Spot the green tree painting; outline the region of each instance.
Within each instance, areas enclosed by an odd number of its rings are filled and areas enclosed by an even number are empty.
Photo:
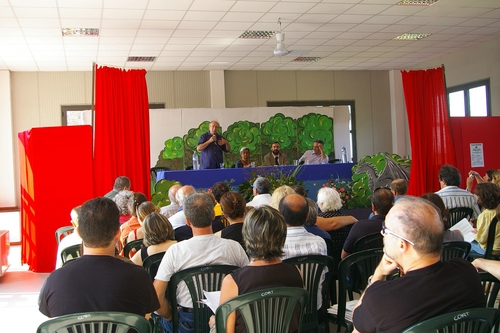
[[[262,146],[262,155],[269,153],[269,150],[273,142],[279,142],[282,150],[287,156],[290,163],[296,158],[297,152],[297,127],[296,120],[290,117],[285,117],[283,114],[279,113],[274,116],[270,117],[268,121],[262,123],[261,132]]]
[[[297,120],[297,134],[298,138],[297,142],[298,146],[298,154],[299,158],[306,150],[312,149],[313,143],[316,140],[323,140],[325,153],[330,156],[334,156],[333,141],[333,119],[327,116],[319,114],[310,113],[305,115]]]
[[[260,146],[261,139],[260,134],[259,124],[247,121],[239,121],[230,125],[223,135],[230,143],[231,149],[231,154],[225,154],[224,158],[226,167],[232,166],[236,161],[240,159],[240,154],[239,152],[242,147],[248,147],[250,151],[250,159],[258,164],[261,164],[261,156],[262,154]]]

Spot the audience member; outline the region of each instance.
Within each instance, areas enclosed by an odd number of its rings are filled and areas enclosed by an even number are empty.
[[[500,261],[481,258],[478,258],[473,261],[472,260],[472,264],[477,270],[481,270],[489,273],[496,277],[498,279],[500,279]]]
[[[62,250],[74,245],[81,244],[82,240],[78,233],[73,231],[72,233],[64,237],[59,243],[56,258],[56,269],[62,267],[63,263],[62,262],[62,258],[61,256]],[[82,206],[77,206],[71,210],[70,214],[71,218],[71,223],[75,228],[78,227],[78,216]]]
[[[153,212],[147,216],[146,216],[142,224],[143,225],[142,229],[144,234],[144,243],[146,247],[141,248],[141,250],[135,253],[131,260],[137,265],[142,266],[145,259],[149,256],[158,253],[167,251],[170,246],[176,243],[174,239],[174,231],[168,219],[163,215],[157,212]]]
[[[106,198],[112,199],[121,191],[126,190],[130,190],[130,181],[128,177],[124,176],[120,176],[115,179],[115,182],[112,190],[106,194],[105,195]]]
[[[229,192],[229,188],[227,184],[224,182],[216,182],[210,189],[211,194],[212,194],[216,201],[215,208],[214,206],[214,211],[216,218],[222,216],[222,211],[220,203],[221,198],[225,193]]]
[[[344,244],[341,256],[341,260],[354,252],[354,245],[359,239],[369,234],[378,233],[381,229],[386,216],[389,211],[392,207],[394,202],[394,196],[391,190],[385,187],[381,187],[374,190],[371,207],[374,215],[371,219],[357,221],[352,227]]]
[[[403,196],[406,195],[408,188],[408,184],[406,180],[402,179],[395,179],[390,183],[390,188],[394,196],[394,201],[396,201]]]
[[[283,254],[283,248],[287,233],[287,227],[283,216],[277,211],[265,205],[256,209],[250,208],[243,224],[243,236],[251,263],[234,271],[225,277],[222,284],[220,300],[220,304],[239,295],[264,288],[285,287],[294,287],[303,288],[304,284],[299,270],[293,265],[280,261]],[[227,326],[229,332],[246,333],[246,328],[243,319],[239,314],[235,313],[229,316]],[[291,320],[290,332],[298,332],[298,312]],[[213,316],[209,324],[214,331],[215,328]]]
[[[471,254],[484,255],[487,244],[489,226],[496,214],[496,210],[500,203],[500,187],[499,187],[492,183],[484,182],[476,185],[475,192],[476,197],[479,204],[483,209],[482,213],[478,216],[476,224],[477,232],[474,241],[471,242]],[[500,234],[498,231],[495,236],[495,241],[493,245],[493,251],[497,253],[500,249]]]
[[[479,307],[485,307],[485,300],[479,276],[473,266],[467,261],[457,258],[444,262],[440,260],[444,230],[440,217],[436,209],[428,201],[414,197],[407,196],[397,201],[386,217],[382,230],[384,237],[384,256],[368,281],[368,286],[355,307],[353,314],[354,332],[400,332],[404,329],[423,320],[453,311]],[[389,281],[385,278],[399,267],[401,277]]]
[[[248,147],[242,147],[240,150],[240,159],[236,161],[235,166],[237,168],[251,167],[252,166],[252,162],[250,160],[250,151]]]
[[[470,192],[472,192],[472,186],[475,179],[478,184],[480,183],[487,182],[491,182],[493,178],[493,173],[497,170],[493,169],[490,169],[486,171],[484,176],[482,178],[477,171],[471,170],[469,171],[468,176],[466,180],[466,190]]]
[[[276,141],[272,143],[271,148],[271,152],[265,155],[264,158],[264,165],[266,166],[283,165],[288,165],[289,163],[286,154],[280,151],[280,143]]]
[[[445,231],[443,242],[460,241],[464,241],[463,235],[459,231],[455,231],[449,230],[451,223],[449,215],[449,210],[445,206],[443,201],[440,196],[434,193],[428,193],[421,196],[421,198],[427,200],[435,205],[440,215],[444,225]]]
[[[306,198],[306,200],[308,204],[309,211],[308,212],[307,218],[304,224],[304,229],[305,227],[306,231],[310,233],[321,237],[325,239],[332,239],[329,233],[323,230],[316,225],[317,216],[318,212],[318,207],[314,200],[310,199],[311,198]]]
[[[130,232],[140,227],[140,225],[137,216],[137,209],[140,204],[147,201],[147,199],[145,195],[139,192],[135,192],[133,196],[129,198],[128,205],[128,209],[130,213],[131,217],[127,222],[123,223],[120,228],[121,232],[120,243],[124,246],[126,242],[126,239]]]
[[[492,173],[492,175],[491,182],[496,185],[500,187],[500,170],[497,170]]]
[[[126,240],[127,243],[131,241],[144,238],[143,228],[143,222],[147,216],[153,213],[159,212],[158,208],[153,202],[147,201],[140,204],[137,209],[137,219],[139,223],[140,227],[131,231],[127,237]],[[146,240],[145,245],[149,246]]]
[[[188,225],[192,228],[193,237],[185,241],[172,245],[166,253],[162,260],[155,278],[154,284],[161,307],[156,312],[167,320],[162,320],[162,326],[165,332],[172,332],[171,313],[172,309],[166,300],[165,293],[169,280],[174,273],[194,266],[211,265],[233,265],[242,267],[248,264],[248,259],[242,247],[236,241],[216,237],[212,232],[212,221],[214,217],[213,202],[206,194],[196,193],[186,198],[184,205],[184,211]],[[194,327],[194,316],[192,308],[192,300],[186,286],[181,284],[178,288],[178,299],[179,309],[173,309],[179,311],[180,325],[180,332],[189,332],[189,328]]]
[[[318,190],[317,199],[317,203],[321,212],[317,216],[328,218],[327,217],[341,216],[344,214],[341,212],[342,204],[341,199],[338,191],[334,188],[327,187],[323,187]]]
[[[117,205],[120,211],[120,222],[121,224],[127,222],[132,217],[129,210],[128,206],[129,200],[133,197],[134,193],[134,192],[127,190],[122,190],[112,199]]]
[[[173,215],[179,211],[180,205],[176,198],[177,191],[181,188],[181,185],[177,184],[175,184],[170,187],[168,192],[168,196],[170,203],[169,205],[160,208],[160,213],[164,215],[165,217],[169,218]]]
[[[254,198],[249,202],[247,203],[247,207],[252,207],[257,208],[262,205],[268,205],[271,199],[270,191],[271,189],[271,184],[267,178],[261,177],[259,176],[254,182],[252,186],[253,190],[253,194]]]
[[[301,185],[296,185],[292,186],[292,188],[294,191],[296,193],[303,196],[303,197],[307,197],[307,190]]]
[[[268,205],[278,210],[281,199],[290,194],[294,194],[295,192],[290,186],[286,185],[282,185],[274,190]]]
[[[79,234],[83,241],[83,255],[51,273],[45,282],[40,292],[39,301],[39,311],[49,317],[55,317],[73,313],[99,311],[115,311],[133,313],[143,316],[159,308],[159,303],[149,275],[143,268],[123,261],[114,257],[115,253],[115,244],[120,238],[119,210],[111,199],[99,197],[85,202],[82,206],[78,218],[79,224],[76,230]]]
[[[209,131],[201,135],[197,145],[197,149],[200,153],[200,169],[218,169],[223,162],[223,152],[230,152],[230,146],[228,141],[218,133],[220,125],[217,121],[212,121],[209,125]]]
[[[439,181],[441,188],[440,190],[436,192],[443,200],[447,209],[451,209],[457,207],[468,207],[473,209],[473,219],[476,219],[480,212],[476,199],[473,194],[465,190],[459,188],[461,180],[461,177],[458,169],[450,165],[444,165],[440,168],[439,175]]]
[[[226,193],[221,197],[220,202],[222,209],[223,214],[230,224],[225,228],[215,233],[216,236],[236,241],[244,247],[243,239],[242,234],[243,222],[246,208],[246,204],[244,198],[239,192],[231,191]]]
[[[187,197],[197,192],[194,187],[189,185],[185,185],[178,190],[176,194],[176,198],[180,206],[179,211],[170,217],[169,216],[169,221],[174,229],[174,230],[182,226],[186,225],[186,220],[185,215],[183,211],[183,204]]]
[[[309,209],[306,199],[298,194],[293,193],[283,197],[279,204],[279,209],[285,220],[287,227],[287,233],[285,243],[283,250],[285,254],[283,259],[307,255],[327,255],[327,248],[325,240],[320,237],[307,232],[304,226]],[[321,288],[318,288],[318,301],[317,308],[320,309],[322,304]],[[320,284],[323,282],[326,272],[324,272],[321,278]]]
[[[328,157],[325,153],[323,148],[324,142],[321,140],[315,140],[313,144],[313,148],[312,150],[308,150],[301,156],[299,160],[299,164],[305,163],[306,164],[327,164],[328,162]]]

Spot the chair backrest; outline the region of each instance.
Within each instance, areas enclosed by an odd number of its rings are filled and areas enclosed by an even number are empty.
[[[74,227],[72,226],[65,226],[58,228],[55,232],[55,236],[57,244],[58,246],[62,238],[63,238],[70,234],[74,232]]]
[[[220,291],[222,282],[225,276],[240,267],[228,265],[211,265],[207,266],[199,266],[183,270],[176,273],[171,276],[166,293],[166,298],[169,302],[172,309],[177,309],[177,289],[180,282],[184,282],[189,290],[193,304],[194,320],[195,326],[192,331],[196,333],[202,332],[207,333],[209,330],[208,322],[211,315],[213,314],[209,307],[199,301],[205,298],[203,291],[211,292],[214,291]],[[178,322],[179,320],[177,311],[172,311],[172,320],[173,332],[178,332]]]
[[[231,312],[237,310],[243,318],[247,329],[247,333],[288,333],[290,324],[294,317],[296,305],[300,305],[300,314],[302,314],[307,300],[307,291],[301,288],[285,287],[278,287],[255,291],[246,294],[240,295],[220,305],[215,313],[217,331],[226,332],[227,328],[227,318]],[[299,326],[303,315],[299,315]]]
[[[443,247],[441,255],[441,261],[445,262],[453,258],[461,258],[466,259],[469,253],[471,248],[471,243],[464,241],[454,241],[448,242],[443,243]]]
[[[329,305],[329,289],[331,274],[333,270],[334,262],[333,258],[328,256],[316,255],[310,255],[286,259],[284,262],[295,265],[301,272],[305,288],[308,291],[309,297],[304,311],[300,332],[307,332],[313,330],[318,330],[319,325],[317,305],[318,290],[325,267],[329,270],[325,277],[322,292],[323,296],[322,307],[323,318],[327,318],[327,309]],[[328,325],[328,321],[326,321],[326,325]]]
[[[76,244],[63,249],[61,252],[61,257],[63,266],[66,262],[75,259],[81,256],[82,255],[81,250],[81,244]]]
[[[459,222],[464,218],[470,219],[473,215],[473,209],[468,207],[454,207],[456,208],[451,208],[449,211],[449,218],[451,226],[452,226]]]
[[[137,239],[126,243],[123,250],[124,257],[129,258],[133,257],[134,254],[144,246],[143,241],[143,239]]]
[[[474,309],[469,309],[457,311],[437,316],[423,321],[412,326],[403,331],[403,333],[418,333],[439,332],[446,333],[457,332],[480,333],[490,333],[500,318],[500,310],[491,308],[472,308]]]
[[[162,260],[165,253],[165,250],[164,252],[160,252],[146,257],[143,262],[143,266],[149,274],[152,280],[153,281],[156,275],[159,266]]]
[[[382,248],[384,247],[382,234],[380,232],[376,232],[376,233],[366,235],[360,238],[355,242],[354,247],[354,252],[358,252],[363,250],[372,249]]]
[[[491,222],[488,231],[487,246],[486,246],[484,258],[489,259],[494,259],[493,251],[493,247],[495,242],[496,232],[498,222],[498,218],[494,217]]]
[[[106,333],[108,332],[123,333],[131,333],[135,332],[142,333],[151,333],[151,324],[142,316],[129,313],[105,311],[107,312],[89,312],[66,315],[51,319],[42,323],[37,329],[37,333],[52,333],[56,332],[60,333],[81,332]]]
[[[349,269],[353,264],[356,269],[356,274],[359,288],[366,288],[368,278],[372,275],[384,254],[383,249],[370,249],[354,253],[348,256],[341,261],[339,265],[339,290],[338,301],[337,322],[337,326],[340,327],[352,328],[352,323],[347,322],[345,318],[347,295],[346,297],[347,292],[351,287],[348,283],[347,278]]]
[[[500,280],[491,274],[486,272],[480,272],[479,275],[481,279],[481,282],[483,286],[486,302],[486,307],[494,307],[499,308],[500,304],[497,305],[497,296],[500,289]]]

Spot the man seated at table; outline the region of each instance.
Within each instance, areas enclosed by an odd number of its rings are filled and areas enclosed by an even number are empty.
[[[384,255],[374,273],[368,280],[368,285],[353,311],[354,332],[400,332],[406,328],[426,319],[450,312],[464,309],[485,307],[485,300],[480,279],[475,268],[467,261],[457,258],[444,262],[440,260],[444,230],[440,215],[432,204],[421,198],[407,196],[398,200],[387,215],[382,230],[384,237]],[[401,277],[386,282],[386,277],[391,274],[395,269],[399,269]]]
[[[299,160],[299,164],[327,164],[328,162],[328,156],[325,154],[323,146],[324,146],[324,142],[321,140],[315,140],[313,144],[313,148],[312,150],[308,150],[301,156]]]
[[[289,163],[286,154],[280,151],[280,143],[278,142],[273,142],[272,146],[271,147],[271,152],[265,155],[264,158],[264,165],[266,166],[283,165],[288,165]]]

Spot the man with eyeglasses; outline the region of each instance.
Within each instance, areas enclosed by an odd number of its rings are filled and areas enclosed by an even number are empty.
[[[354,332],[400,332],[410,326],[426,319],[450,312],[471,308],[486,307],[480,279],[474,267],[467,261],[457,258],[442,263],[440,258],[444,233],[444,228],[437,210],[431,203],[419,198],[407,196],[397,201],[386,217],[381,232],[384,237],[384,256],[373,274],[368,280],[368,286],[354,309],[353,316]],[[401,277],[386,282],[386,277],[398,268]]]

